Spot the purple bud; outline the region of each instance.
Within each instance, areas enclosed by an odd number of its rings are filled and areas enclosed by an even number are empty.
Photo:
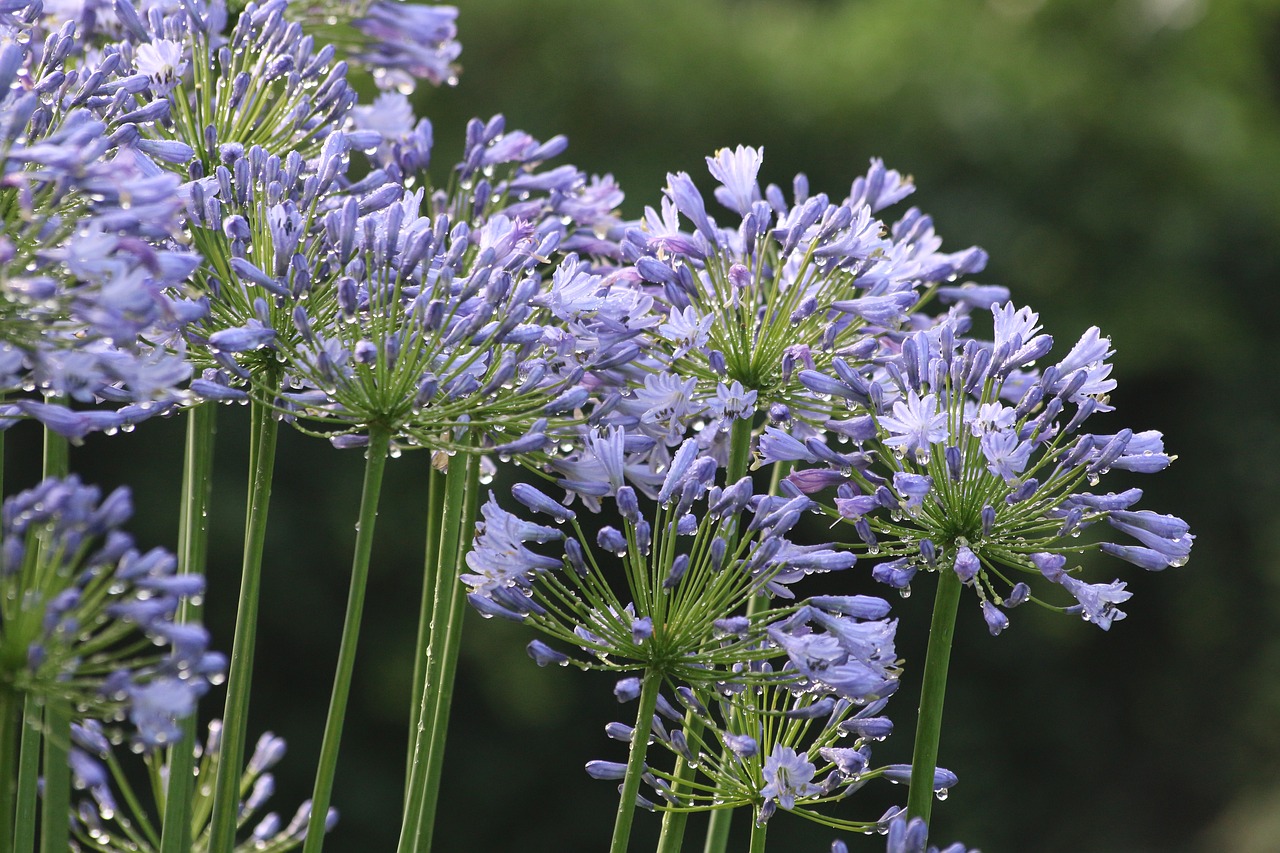
[[[893,781],[904,783],[909,783],[911,779],[912,766],[908,764],[894,764],[883,767],[883,776]],[[954,787],[958,782],[958,777],[951,771],[941,768],[935,768],[933,779],[933,790],[937,791]]]
[[[597,537],[597,544],[602,549],[618,555],[626,554],[627,549],[627,543],[625,537],[617,529],[610,526],[606,526],[599,531]]]
[[[1006,609],[1014,608],[1026,602],[1030,596],[1030,588],[1025,582],[1019,582],[1013,586],[1009,594],[1004,600],[1003,605]]]
[[[998,636],[1009,624],[1009,618],[993,604],[989,601],[981,601],[982,614],[989,631],[992,636]]]
[[[533,640],[526,647],[529,655],[539,667],[543,667],[553,664],[566,664],[569,660],[568,656],[554,649],[541,640]]]
[[[984,536],[989,536],[996,519],[996,510],[990,506],[985,506],[980,513],[982,526],[982,531]]]
[[[585,767],[586,771],[592,778],[600,780],[619,780],[625,777],[628,766],[624,763],[599,760],[588,761]]]
[[[739,735],[726,732],[722,736],[727,748],[741,758],[749,758],[757,754],[759,750],[757,740],[747,735]]]
[[[846,481],[847,477],[841,471],[829,468],[825,469],[812,468],[793,472],[786,477],[786,481],[794,485],[804,494],[815,494],[831,486],[837,486]]]
[[[512,495],[525,506],[534,511],[550,515],[558,522],[562,522],[576,518],[576,513],[571,509],[553,500],[535,487],[527,483],[517,483],[512,488]]]
[[[609,738],[623,742],[628,743],[632,741],[634,734],[634,727],[625,724],[620,722],[612,722],[607,724],[605,728],[606,734]]]
[[[671,589],[677,586],[687,571],[690,563],[688,554],[680,554],[674,559],[671,569],[668,574],[662,585],[664,589]]]
[[[969,584],[977,575],[981,567],[979,559],[968,546],[961,545],[957,551],[953,568],[963,583]]]
[[[815,607],[832,612],[839,613],[863,620],[883,619],[890,611],[889,603],[877,597],[861,595],[835,596],[828,595],[810,597],[809,602]]]
[[[908,587],[917,572],[917,568],[910,565],[906,557],[876,565],[872,571],[872,579],[896,589],[904,589]]]
[[[613,692],[619,703],[625,703],[634,700],[639,697],[641,689],[641,680],[636,677],[628,677],[619,680],[615,685]]]
[[[858,718],[854,717],[839,724],[839,728],[858,737],[870,740],[884,740],[893,732],[893,721],[887,717],[878,717]]]

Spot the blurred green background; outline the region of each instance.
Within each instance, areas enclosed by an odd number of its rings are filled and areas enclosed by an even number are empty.
[[[460,4],[463,73],[457,88],[419,93],[418,108],[435,123],[437,180],[458,156],[466,119],[503,112],[510,128],[571,137],[566,161],[619,179],[630,217],[658,201],[667,171],[686,170],[709,192],[703,157],[724,145],[763,145],[763,180],[785,186],[803,170],[814,188],[840,198],[873,155],[917,179],[913,202],[932,214],[950,250],[981,244],[992,258],[980,281],[1008,285],[1066,347],[1089,325],[1100,325],[1117,349],[1111,426],[1161,430],[1179,460],[1164,474],[1109,484],[1144,488],[1144,507],[1185,516],[1198,537],[1190,564],[1157,577],[1111,560],[1097,570],[1130,581],[1129,618],[1105,634],[1083,623],[1020,609],[1003,637],[989,638],[976,607],[962,609],[940,759],[962,782],[934,811],[934,842],[960,839],[989,853],[1017,851],[1280,851],[1280,566],[1277,543],[1277,273],[1280,269],[1280,4],[1274,0],[902,0],[896,3],[829,0],[651,0],[647,3],[483,0]],[[592,851],[605,849],[617,793],[581,772],[589,758],[623,759],[621,746],[604,738],[603,724],[635,713],[613,702],[610,679],[532,665],[522,649],[531,636],[517,626],[473,620],[468,629],[438,837],[440,851]],[[273,805],[288,814],[308,793],[338,641],[362,458],[283,432],[268,548],[252,735],[269,728],[290,741]],[[422,543],[425,457],[412,455],[390,464],[359,666],[335,798],[343,817],[328,846],[335,851],[390,851],[396,838]],[[93,438],[72,454],[73,467],[102,485],[131,484],[140,509],[132,528],[143,544],[174,547],[182,422],[146,423],[131,435]],[[229,650],[238,574],[244,486],[246,409],[221,410],[208,619],[220,648]],[[876,755],[907,762],[930,594],[923,583],[917,595],[896,605],[907,683],[888,709],[900,728]],[[769,830],[774,850],[824,850],[835,834],[779,812]],[[873,818],[905,791],[872,784],[840,813],[847,818]],[[18,436],[36,437],[23,425],[10,444],[10,489],[36,476]],[[834,582],[841,591],[875,591],[854,571]],[[658,820],[641,815],[637,849],[653,836]],[[883,849],[881,840],[849,839],[852,851]]]

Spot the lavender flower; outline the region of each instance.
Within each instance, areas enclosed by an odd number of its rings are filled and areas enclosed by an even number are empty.
[[[778,806],[786,810],[794,809],[797,798],[808,798],[821,791],[821,787],[811,782],[817,770],[814,764],[796,753],[794,749],[776,744],[764,763],[762,773],[765,784],[759,795],[766,801],[775,800]]]
[[[593,444],[605,487],[614,491],[624,519],[620,530],[609,526],[589,537],[575,516],[566,519],[574,534],[567,539],[557,528],[527,522],[501,508],[493,498],[485,505],[474,548],[466,559],[471,572],[463,575],[473,605],[484,614],[524,622],[552,639],[586,654],[571,662],[581,667],[628,671],[651,667],[693,684],[725,677],[724,669],[748,660],[780,656],[781,646],[761,646],[768,617],[763,613],[726,632],[717,621],[764,591],[789,599],[789,584],[810,573],[842,570],[852,565],[852,556],[821,546],[794,546],[786,533],[809,502],[753,497],[749,477],[724,489],[713,484],[716,467],[710,458],[693,461],[697,442],[686,441],[657,492],[659,505],[651,515],[641,513],[634,488],[624,482],[626,434],[616,429]],[[539,553],[529,545],[563,541],[556,557]],[[556,507],[549,499],[533,500],[526,486],[519,500],[528,506]],[[550,660],[548,647],[541,643],[530,652],[539,660]],[[887,678],[886,661],[872,687],[880,687]],[[882,640],[879,651],[891,658],[892,645]],[[557,522],[566,518],[562,511],[554,511]],[[808,673],[788,675],[794,682]]]
[[[1045,578],[1064,588],[1077,602],[1063,608],[1104,629],[1125,615],[1117,607],[1131,596],[1122,583],[1088,584],[1065,567],[1070,556],[1098,550],[1153,571],[1186,563],[1194,538],[1181,518],[1130,509],[1142,497],[1139,489],[1107,494],[1089,492],[1112,467],[1146,473],[1170,464],[1159,433],[1125,430],[1109,435],[1082,433],[1086,419],[1109,408],[1111,347],[1095,328],[1089,330],[1063,359],[1036,374],[1028,368],[1051,349],[1052,339],[1040,331],[1036,313],[1008,305],[993,309],[995,334],[992,342],[958,341],[959,327],[950,321],[905,336],[897,354],[862,379],[880,388],[881,408],[872,412],[877,434],[858,433],[858,447],[889,462],[887,472],[869,466],[848,468],[849,482],[839,488],[833,513],[852,524],[866,552],[890,559],[872,574],[901,588],[915,571],[953,571],[975,591],[990,633],[998,634],[1009,625],[1004,609],[1026,600],[1028,588],[1016,579],[1022,574]],[[1103,531],[1103,520],[1137,544],[1077,540],[1082,530]]]
[[[122,488],[107,496],[73,478],[51,479],[4,501],[1,582],[5,604],[0,625],[0,660],[7,662],[0,677],[14,689],[75,707],[78,718],[117,723],[127,717],[136,729],[136,742],[148,749],[172,742],[178,735],[176,720],[192,714],[196,699],[221,678],[225,663],[221,655],[207,651],[207,634],[199,625],[175,623],[174,618],[181,601],[197,599],[204,589],[202,577],[175,574],[176,560],[161,549],[140,553],[129,536],[118,529],[132,514],[128,493]]]
[[[893,226],[876,219],[875,212],[910,193],[911,184],[876,160],[841,202],[810,195],[803,175],[796,178],[794,201],[789,204],[776,186],[761,190],[756,180],[763,152],[742,146],[707,158],[708,168],[720,184],[714,196],[732,212],[730,228],[722,226],[708,212],[705,202],[688,174],[671,174],[660,209],[647,209],[642,226],[625,230],[622,252],[666,316],[653,337],[649,355],[602,379],[631,389],[637,410],[654,411],[655,382],[674,395],[660,418],[650,416],[648,434],[670,446],[678,443],[685,427],[706,419],[710,399],[730,382],[755,395],[750,404],[712,412],[714,428],[701,431],[704,448],[719,442],[735,418],[749,418],[756,407],[779,412],[818,431],[838,408],[869,405],[867,385],[857,380],[854,368],[878,353],[878,335],[907,326],[930,285],[982,269],[986,255],[975,247],[956,254],[943,254],[929,218],[912,208]],[[967,305],[952,310],[961,317]],[[838,368],[839,378],[824,378]]]
[[[6,413],[34,418],[76,442],[91,431],[123,429],[188,399],[183,387],[192,373],[184,360],[182,330],[205,310],[182,286],[201,258],[177,245],[183,204],[177,176],[165,174],[145,150],[139,131],[147,116],[102,107],[99,92],[109,88],[128,96],[120,55],[107,55],[76,69],[69,64],[83,47],[70,24],[49,35],[40,54],[28,45],[34,26],[21,23],[21,36],[0,46],[0,173],[0,196],[7,200],[0,218],[0,327],[6,340],[0,360],[0,392],[17,400]]]

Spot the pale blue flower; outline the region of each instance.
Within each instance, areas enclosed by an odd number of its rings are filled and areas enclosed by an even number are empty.
[[[921,398],[914,390],[908,390],[906,399],[893,403],[893,416],[880,416],[879,423],[889,434],[884,440],[885,445],[893,448],[899,453],[911,455],[923,463],[927,463],[931,453],[931,446],[947,438],[947,414],[939,410],[937,394],[927,394]]]
[[[797,798],[807,798],[820,792],[820,787],[812,782],[816,769],[812,762],[789,747],[775,745],[772,752],[765,760],[763,767],[763,779],[765,783],[759,794],[766,800],[776,800],[778,806],[786,810],[794,809]]]

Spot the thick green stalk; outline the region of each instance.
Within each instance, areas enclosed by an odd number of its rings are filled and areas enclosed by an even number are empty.
[[[44,478],[55,477],[66,477],[69,471],[69,446],[66,439],[45,428],[44,433],[43,456],[43,474]]]
[[[14,853],[30,853],[35,849],[37,813],[37,793],[39,773],[42,719],[42,708],[29,692],[24,698],[16,803],[15,808]]]
[[[320,853],[325,836],[325,824],[336,773],[339,749],[354,669],[381,487],[390,441],[390,433],[383,429],[373,428],[370,432],[348,601],[343,626],[339,655],[313,791],[311,812],[304,844],[304,853]]]
[[[425,853],[431,848],[453,689],[466,606],[466,589],[458,580],[465,550],[470,541],[478,497],[479,457],[473,454],[458,454],[450,459],[443,504],[438,561],[421,706],[399,847],[400,853]]]
[[[239,808],[241,772],[243,767],[258,612],[262,560],[278,428],[278,422],[267,407],[255,401],[251,407],[253,442],[250,463],[250,476],[240,594],[228,679],[227,695],[223,721],[221,759],[215,785],[209,850],[218,853],[232,850],[235,842],[236,819]]]
[[[641,777],[645,771],[645,759],[659,692],[663,679],[660,671],[651,668],[646,670],[642,683],[636,723],[632,737],[629,757],[620,797],[610,849],[610,853],[625,853],[628,847]]]
[[[734,421],[730,447],[730,466],[728,470],[726,484],[732,484],[745,475],[747,464],[750,458],[750,446],[752,422],[749,418]],[[723,853],[727,848],[734,809],[724,808],[711,811],[704,847],[704,853]],[[753,614],[762,606],[764,599],[758,595],[753,595],[748,602],[748,614]],[[736,543],[735,539],[729,543],[731,549]]]
[[[406,754],[406,797],[408,793],[408,780],[412,771],[414,751],[421,716],[423,688],[426,680],[427,656],[430,641],[431,613],[434,604],[436,576],[440,558],[439,548],[447,477],[430,464],[428,470],[428,499],[422,596],[415,650],[413,683],[411,691],[409,739]]]
[[[8,840],[12,840],[14,828],[14,811],[16,804],[16,781],[18,776],[20,735],[22,727],[22,695],[9,685],[0,685],[0,847]]]
[[[71,709],[65,701],[50,697],[46,699],[43,727],[43,766],[41,853],[64,853],[69,847],[69,828],[71,793],[71,775],[69,763]],[[67,440],[46,428],[44,432],[44,477],[66,477],[69,471],[69,449]]]
[[[178,545],[179,573],[204,575],[207,560],[208,510],[211,492],[211,480],[217,406],[205,403],[188,410]],[[168,777],[163,806],[161,844],[159,853],[187,853],[191,848],[192,834],[191,805],[195,766],[194,745],[197,727],[196,714],[182,721],[182,738],[168,750]],[[177,613],[177,621],[184,624],[197,618],[200,608],[185,598]]]
[[[726,471],[726,485],[731,485],[746,475],[749,467],[753,419],[735,419],[731,427],[729,461]],[[689,813],[668,811],[664,815],[657,849],[657,853],[677,853],[681,850]],[[710,850],[714,838],[724,838],[727,842],[727,833],[732,809],[716,809],[711,815],[706,844]],[[673,790],[677,797],[685,786],[694,779],[697,771],[681,758],[677,760]],[[685,716],[685,726],[691,736],[700,735],[703,724],[691,712]],[[719,842],[721,851],[724,842]]]
[[[69,836],[71,773],[68,759],[70,744],[71,708],[64,699],[46,698],[44,714],[42,813],[41,824],[41,853],[65,853],[69,848]]]
[[[913,751],[907,810],[909,817],[919,817],[928,822],[933,801],[933,779],[937,762],[946,683],[955,624],[962,588],[960,577],[948,569],[940,569],[924,667],[921,699]]]
[[[726,485],[732,485],[746,475],[750,459],[750,448],[753,422],[751,418],[740,418],[734,420],[731,428],[729,464],[726,473]]]
[[[763,853],[766,849],[766,842],[767,824],[758,822],[753,822],[750,840],[749,853]]]
[[[727,848],[733,815],[736,809],[730,808],[722,808],[711,811],[704,847],[704,853],[723,853]]]

